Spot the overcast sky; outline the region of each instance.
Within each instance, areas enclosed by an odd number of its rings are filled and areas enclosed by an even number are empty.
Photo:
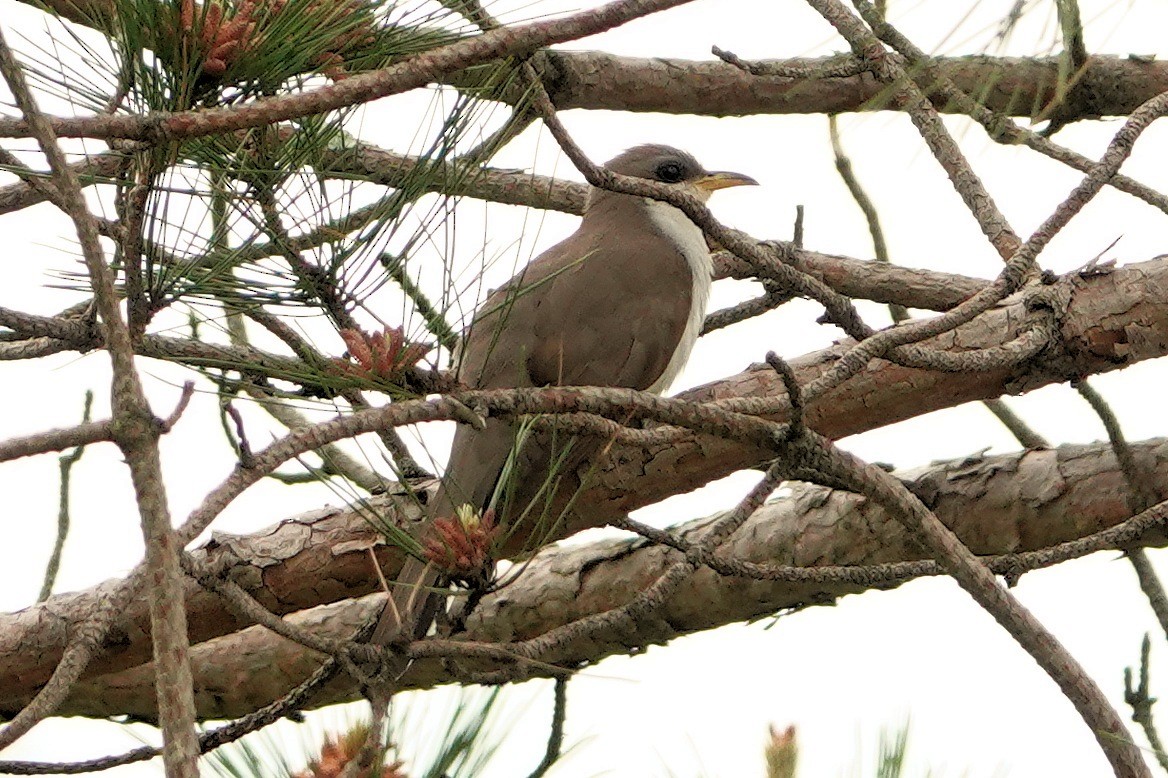
[[[567,740],[580,745],[556,775],[759,775],[767,723],[798,725],[803,776],[871,775],[878,733],[911,720],[910,775],[1104,776],[1108,768],[1093,738],[1041,669],[949,580],[927,580],[885,592],[846,597],[839,605],[681,639],[634,659],[615,657],[579,675],[570,686]],[[806,247],[863,258],[873,254],[864,221],[833,169],[824,116],[721,119],[573,111],[562,118],[586,151],[598,162],[640,142],[663,142],[690,150],[709,168],[753,175],[762,186],[722,191],[711,204],[720,219],[760,238],[789,238],[796,204],[806,206]],[[891,112],[841,117],[842,140],[880,212],[894,262],[991,278],[1001,264],[906,118]],[[1153,631],[1155,661],[1166,649],[1127,565],[1115,553],[1027,575],[1013,592],[1069,647],[1122,711],[1122,668],[1137,661],[1141,635]],[[597,48],[620,54],[707,59],[714,44],[749,58],[821,55],[846,48],[825,23],[798,1],[702,0],[567,48]],[[57,589],[78,589],[127,572],[141,557],[141,541],[126,470],[110,447],[87,452],[74,477],[75,519]],[[44,456],[0,467],[0,485],[9,507],[8,542],[0,547],[0,608],[22,608],[34,599],[56,528],[56,459]],[[74,422],[86,387],[98,393],[97,417],[109,410],[107,356],[100,353],[5,365],[0,398],[4,434],[23,434]],[[940,412],[841,441],[859,456],[908,468],[978,452],[1016,450],[1013,440],[980,405]],[[996,146],[966,122],[949,117],[949,126],[1015,230],[1025,237],[1077,182],[1079,176],[1026,150]],[[701,339],[675,390],[737,373],[772,349],[790,358],[831,344],[840,331],[817,323],[818,305],[797,304]],[[1125,195],[1106,190],[1041,254],[1041,266],[1061,273],[1083,265],[1120,238],[1106,256],[1128,264],[1164,253],[1165,215]],[[76,299],[52,286],[77,255],[69,224],[47,205],[2,219],[9,251],[0,305],[49,313]],[[574,217],[466,202],[444,247],[468,273],[480,268],[482,255],[496,258],[486,285],[498,285],[520,264],[574,229]],[[204,393],[162,445],[172,511],[178,521],[226,474],[233,460],[217,430],[216,399]],[[891,2],[891,18],[924,49],[947,55],[991,51],[994,30],[1014,2],[921,2]],[[1168,6],[1155,0],[1081,3],[1091,52],[1162,56]],[[1151,363],[1095,379],[1133,441],[1168,434],[1164,363]],[[4,757],[54,759],[100,756],[138,744],[115,725],[53,720],[38,727]],[[526,774],[543,751],[551,686],[537,681],[509,692],[512,734],[487,777]],[[213,527],[225,531],[248,532],[310,508],[344,499],[323,486],[287,488],[267,482],[250,489]],[[1104,433],[1072,389],[1059,385],[1010,401],[1022,416],[1053,443],[1093,441]],[[359,111],[349,130],[363,140],[399,151],[418,150],[413,131],[400,117],[431,99],[407,94]],[[639,517],[664,526],[727,508],[755,482],[755,473],[743,473],[643,511]],[[581,179],[545,132],[532,128],[497,157],[496,164]],[[1164,156],[1168,134],[1162,122],[1145,133],[1124,172],[1168,192]],[[1050,51],[1055,3],[1038,2],[1003,52],[1018,55]],[[1120,123],[1110,120],[1078,124],[1059,133],[1059,142],[1096,157]],[[165,365],[143,361],[156,410],[171,408],[184,373]],[[0,0],[5,35],[37,35],[42,16],[11,0]],[[716,283],[711,310],[756,294],[751,283]],[[581,6],[547,0],[523,5],[508,18],[529,18]],[[442,459],[449,428],[428,425],[424,448]],[[113,771],[120,776],[160,774],[157,764]],[[1154,663],[1153,692],[1162,692],[1163,662]],[[869,305],[870,322],[887,323],[886,313]],[[339,723],[341,714],[326,710],[319,720]]]

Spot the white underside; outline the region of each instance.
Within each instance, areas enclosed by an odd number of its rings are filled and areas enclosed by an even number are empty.
[[[682,211],[661,201],[645,198],[650,218],[659,229],[680,247],[692,274],[693,286],[690,309],[681,340],[661,376],[647,391],[660,394],[668,390],[686,364],[703,325],[711,287],[713,270],[712,259],[702,232]]]

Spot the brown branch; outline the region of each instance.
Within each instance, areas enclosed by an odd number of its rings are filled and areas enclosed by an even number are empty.
[[[822,434],[836,438],[876,428],[938,409],[1061,382],[1067,378],[1115,369],[1168,352],[1168,260],[1160,260],[1081,278],[1073,276],[1052,289],[1059,300],[1060,350],[1020,369],[968,375],[924,372],[880,361],[808,407],[807,424]],[[761,449],[706,437],[688,436],[649,448],[618,446],[611,459],[623,465],[602,467],[576,502],[576,510],[563,529],[564,534],[606,523],[628,511],[690,489],[743,468],[756,467],[766,457]],[[769,366],[759,366],[727,380],[688,392],[683,396],[702,402],[719,402],[749,413],[779,413],[786,403],[784,390]],[[1013,339],[1027,324],[1026,301],[1019,299],[933,341],[931,345],[956,351],[981,348]],[[0,628],[0,655],[18,656],[20,645],[39,645],[41,649],[28,659],[41,668],[62,649],[66,622],[57,622],[51,634],[39,636],[47,620],[30,611],[22,628],[12,624]],[[792,361],[800,383],[805,385],[827,370],[849,347],[845,344]],[[205,527],[229,493],[211,496],[205,510],[199,510],[191,538]],[[361,571],[329,573],[329,581],[358,579],[366,588],[372,585],[363,557]],[[241,489],[264,474],[248,471],[232,475],[233,489]],[[192,618],[192,632],[199,640],[211,636],[200,630],[212,621]],[[92,609],[95,594],[79,594],[82,614]],[[316,603],[299,600],[273,610],[284,613]],[[390,575],[398,569],[401,560],[383,559],[381,564]],[[387,518],[410,526],[408,514],[393,511]],[[327,568],[322,560],[298,573],[299,577]],[[143,655],[120,654],[118,662],[145,662]],[[29,683],[40,683],[44,677],[30,672]]]
[[[634,19],[687,3],[690,0],[616,0],[605,5],[565,17],[494,30],[404,58],[392,65],[303,92],[259,100],[238,107],[211,109],[145,116],[116,115],[53,119],[49,125],[57,137],[119,138],[154,142],[206,136],[267,125],[344,108],[423,87],[447,75],[500,58],[524,54],[546,46],[604,32]],[[24,120],[0,119],[0,137],[28,137],[31,131]]]
[[[66,448],[83,447],[90,444],[112,440],[111,422],[107,419],[102,421],[82,423],[74,427],[43,432],[24,437],[12,438],[0,442],[0,462],[23,457],[58,451]]]
[[[533,60],[556,108],[623,111],[714,116],[736,116],[766,114],[825,114],[892,109],[880,84],[863,74],[822,77],[825,69],[839,64],[839,57],[782,59],[755,61],[754,66],[801,76],[779,75],[753,76],[726,62],[624,57],[597,51],[540,51]],[[991,111],[1006,116],[1031,117],[1031,107],[1046,105],[1056,93],[1059,76],[1058,57],[1005,57],[967,56],[929,59],[931,67]],[[1168,88],[1168,61],[1142,61],[1132,58],[1094,55],[1079,77],[1095,85],[1096,98],[1087,117],[1127,115],[1139,105]],[[939,109],[948,113],[965,113],[960,107],[937,100]]]
[[[910,578],[941,572],[903,528],[861,497],[816,486],[795,484],[790,496],[767,503],[717,556],[775,574],[732,578],[701,569],[668,604],[662,619],[648,620],[632,631],[565,648],[564,662],[593,661],[691,632],[818,603],[830,603],[847,594],[893,587]],[[981,555],[1003,554],[990,563],[997,573],[1012,575],[1104,549],[1127,547],[1137,536],[1154,543],[1164,543],[1164,531],[1148,536],[1156,521],[1134,526],[1129,523],[1122,473],[1107,443],[962,460],[904,474],[910,488]],[[527,637],[628,600],[628,582],[657,574],[676,557],[638,539],[608,539],[581,546],[544,549],[515,583],[487,598],[468,624],[468,640],[485,642]],[[227,557],[239,565],[237,576],[271,610],[286,614],[319,601],[319,592],[303,582],[323,575],[337,587],[332,597],[354,597],[373,591],[365,550],[381,542],[362,512],[333,511],[286,521],[253,537],[224,535],[195,553],[213,568]],[[259,628],[232,635],[239,623],[212,597],[191,584],[192,629],[227,635],[195,647],[201,717],[234,717],[269,699],[275,699],[319,666],[319,654],[299,649]],[[148,688],[149,665],[82,683],[66,711],[83,715],[154,715]],[[382,608],[383,599],[378,594],[361,601],[315,609],[289,617],[290,621],[327,639],[344,639]],[[1135,443],[1138,460],[1168,483],[1168,440]],[[450,681],[439,662],[419,661],[405,680],[412,689]],[[312,702],[313,706],[350,699],[358,693],[352,683],[341,680]],[[17,702],[14,667],[0,664],[0,688],[13,690],[0,701],[0,713],[11,709]],[[679,539],[696,539],[711,520],[703,519],[673,528]],[[66,619],[80,594],[55,598],[54,619]],[[373,501],[373,510],[409,510],[400,496]],[[379,557],[390,575],[402,559],[378,544]],[[563,608],[537,608],[552,596]],[[1005,518],[998,507],[1005,503],[1018,508]],[[26,633],[43,646],[45,633]],[[39,629],[44,630],[48,613],[41,611]],[[690,602],[718,604],[696,610]],[[246,685],[224,682],[247,676]]]
[[[584,109],[720,116],[767,114],[820,114],[886,109],[880,98],[883,90],[852,63],[840,64],[840,57],[800,58],[761,61],[751,65],[774,74],[761,81],[724,62],[617,56],[605,52],[540,50],[534,61],[557,109]],[[1060,57],[968,57],[934,58],[934,68],[968,94],[977,95],[988,109],[1004,115],[1032,118],[1031,107],[1048,105],[1058,90]],[[1168,88],[1168,62],[1126,57],[1096,55],[1088,59],[1077,79],[1091,84],[1092,104],[1084,118],[1125,115],[1143,102]],[[50,0],[42,4],[66,19],[104,31],[113,16],[110,0]],[[444,77],[448,82],[470,88],[484,87],[481,76],[464,70]],[[965,112],[940,100],[939,107],[946,112]],[[521,98],[520,91],[504,95],[513,104]],[[40,2],[20,0],[41,9]]]

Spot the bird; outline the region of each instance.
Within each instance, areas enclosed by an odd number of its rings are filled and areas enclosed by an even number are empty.
[[[665,393],[684,366],[702,329],[712,281],[712,258],[702,230],[675,206],[651,198],[591,188],[577,231],[530,262],[520,273],[485,299],[463,336],[457,374],[463,385],[475,389],[563,386],[623,387],[656,393]],[[432,519],[451,516],[463,505],[477,513],[491,506],[505,531],[521,516],[533,523],[540,518],[560,519],[578,485],[577,467],[603,447],[603,440],[542,433],[526,434],[515,420],[488,418],[484,429],[461,424],[456,431],[445,476],[426,513]],[[666,145],[650,144],[631,147],[604,165],[614,173],[677,187],[704,202],[718,189],[759,183],[744,174],[707,170],[689,153]],[[424,637],[445,597],[433,590],[441,571],[410,555],[399,573],[370,642],[379,645]]]

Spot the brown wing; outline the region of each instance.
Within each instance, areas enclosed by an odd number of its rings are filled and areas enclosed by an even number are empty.
[[[578,232],[534,260],[525,271],[488,298],[465,337],[459,378],[476,389],[555,385],[589,385],[647,389],[661,376],[683,334],[694,284],[685,258],[663,237],[646,229],[637,233],[636,241],[626,237],[637,229],[637,209],[622,209],[635,223]],[[514,446],[516,427],[498,420],[490,420],[482,432],[462,425],[456,433],[443,499],[454,505],[466,502],[481,508],[491,497],[504,462]],[[515,504],[523,505],[543,486],[553,463],[558,463],[557,474],[574,483],[576,466],[595,450],[600,441],[578,439],[565,457],[566,442],[545,434],[528,442],[519,454],[512,481]],[[562,495],[554,495],[549,509],[554,513],[567,499]],[[570,496],[572,484],[564,483],[561,491]]]
[[[615,386],[646,390],[661,376],[680,341],[690,309],[693,286],[691,272],[679,249],[655,232],[639,231],[635,240],[620,237],[636,229],[615,224],[611,230],[590,233],[593,239],[571,242],[566,249],[583,257],[581,261],[547,281],[546,291],[536,298],[537,312],[533,317],[534,340],[527,361],[527,372],[533,384]]]
[[[527,362],[537,343],[536,322],[545,310],[536,300],[551,279],[572,266],[578,256],[573,235],[544,253],[505,286],[488,297],[465,335],[459,362],[459,379],[470,387],[485,389],[537,386],[529,373]],[[477,430],[461,424],[456,433],[437,511],[449,512],[455,506],[468,503],[478,508],[485,507],[492,496],[502,468],[515,443],[516,425],[497,419],[488,419],[486,430]],[[528,456],[516,471],[532,473],[540,469],[531,459],[537,447],[529,446]]]

